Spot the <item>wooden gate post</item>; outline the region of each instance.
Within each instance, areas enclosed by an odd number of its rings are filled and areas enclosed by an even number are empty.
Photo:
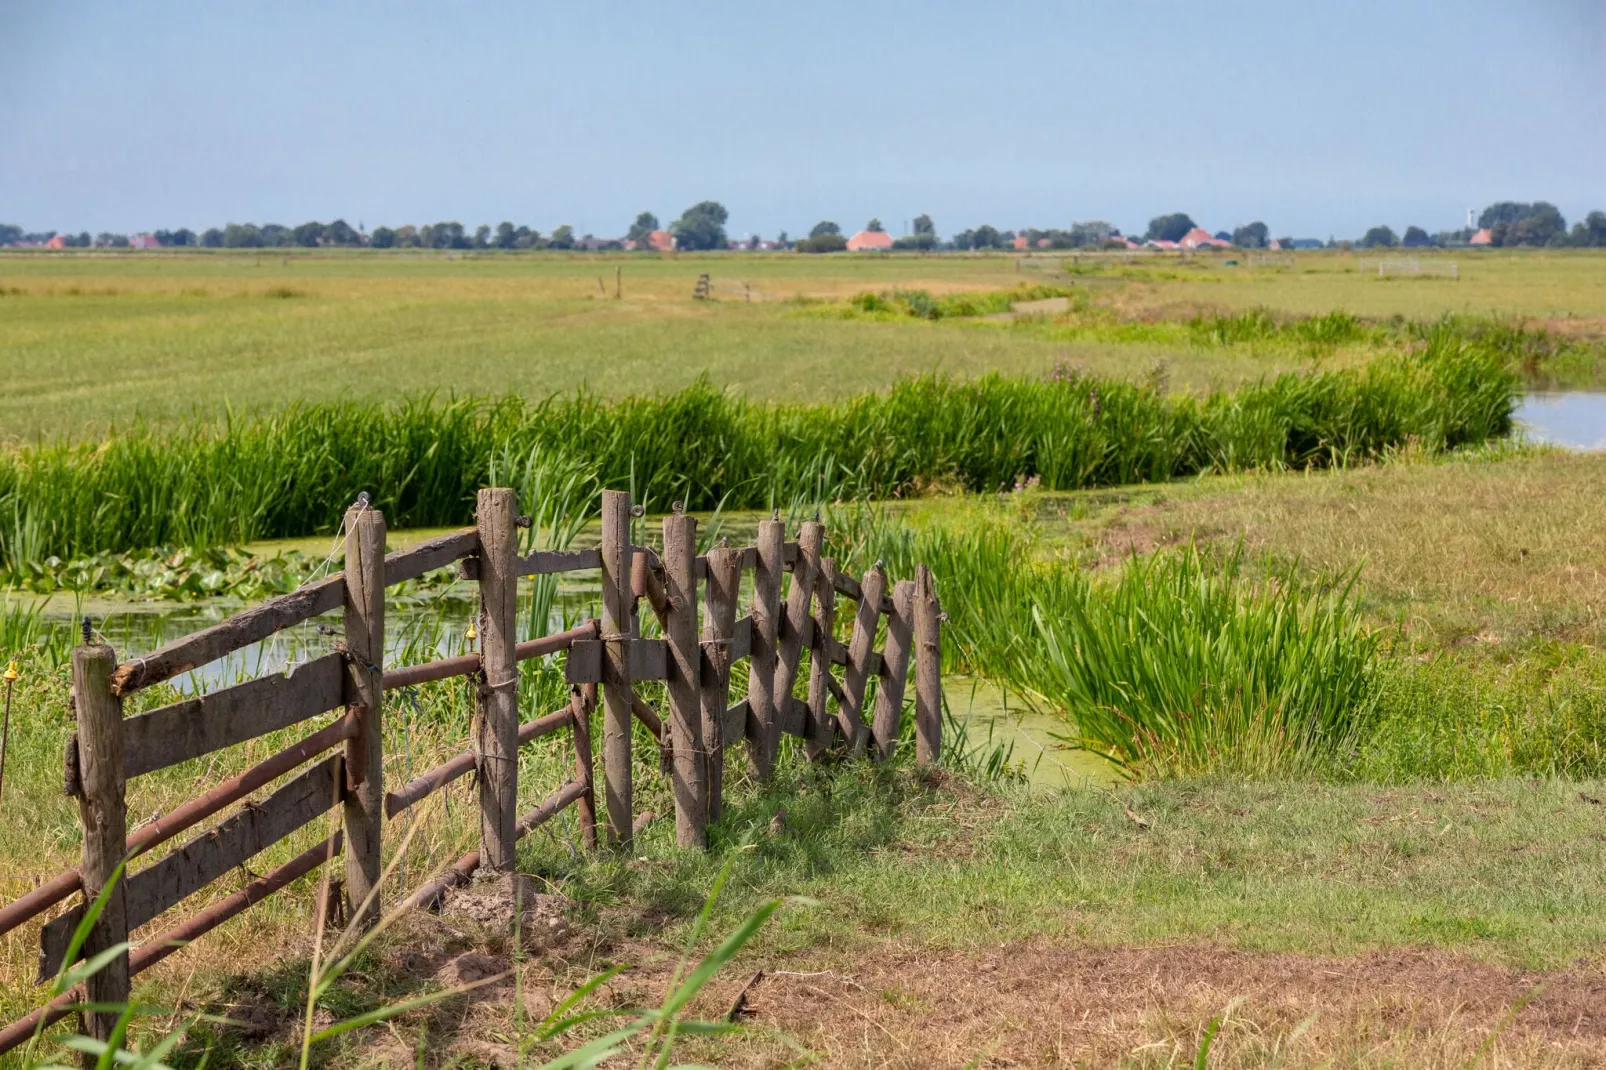
[[[382,873],[383,765],[382,734],[385,577],[384,566],[386,528],[383,514],[363,501],[347,510],[345,518],[344,615],[344,642],[348,661],[343,701],[358,712],[357,734],[348,742],[346,758],[347,789],[344,807],[347,915],[358,928],[369,928],[381,915],[380,897],[375,891]],[[358,910],[372,892],[373,898],[366,910]]]
[[[673,792],[675,801],[677,844],[687,847],[705,847],[708,804],[704,739],[700,699],[701,659],[697,636],[697,598],[694,560],[696,553],[696,519],[677,511],[663,520],[665,591],[669,607],[664,631],[668,645],[669,675],[667,683],[670,718],[669,732],[673,743]]]
[[[627,644],[631,633],[632,590],[631,571],[633,548],[630,535],[631,503],[628,492],[606,490],[602,491],[602,637],[604,641],[603,696],[605,709],[603,750],[606,805],[611,841],[620,846],[628,845],[632,838],[632,691]]]
[[[821,558],[815,589],[817,608],[816,629],[811,646],[811,671],[808,695],[810,723],[805,726],[807,740],[806,754],[810,761],[818,761],[824,757],[835,737],[836,723],[826,712],[831,687],[830,672],[831,659],[830,648],[834,637],[836,568],[833,559]]]
[[[914,628],[916,670],[915,723],[917,764],[931,766],[941,764],[941,612],[931,571],[925,564],[917,566],[915,582],[915,619]]]
[[[726,742],[724,731],[730,689],[731,649],[742,570],[741,551],[723,546],[710,549],[706,556],[707,568],[703,638],[705,656],[702,669],[702,731],[704,743],[709,821],[717,820],[722,812],[724,753]]]
[[[778,703],[785,698],[775,693],[779,620],[779,602],[783,565],[784,523],[778,517],[760,522],[756,541],[757,563],[754,574],[754,595],[752,607],[748,697],[750,720],[747,731],[748,753],[753,772],[761,780],[770,777],[780,728]]]
[[[796,708],[793,695],[804,639],[809,629],[810,610],[823,542],[823,526],[817,519],[803,523],[799,534],[797,554],[786,604],[783,628],[780,635],[775,670],[774,699],[779,713],[774,732],[767,738],[771,766],[777,756],[781,730],[803,735],[805,728],[792,713]]]
[[[911,643],[912,621],[914,614],[914,583],[904,579],[894,584],[893,611],[888,620],[881,676],[878,687],[873,724],[873,733],[876,746],[876,757],[881,760],[890,759],[899,734]]]
[[[75,647],[71,659],[74,701],[78,731],[79,803],[83,833],[81,875],[86,907],[99,896],[126,853],[125,775],[121,702],[111,692],[110,680],[117,663],[112,647],[98,644]],[[127,940],[124,875],[112,889],[82,949],[86,959]],[[88,1002],[123,1005],[130,996],[129,960],[126,950],[86,982]],[[84,1014],[86,1034],[100,1040],[108,1039],[119,1016],[117,1011],[97,1011]]]
[[[518,769],[518,729],[516,635],[516,492],[505,488],[485,488],[478,491],[476,519],[480,545],[478,582],[481,602],[480,643],[479,717],[475,737],[479,789],[481,865],[496,872],[512,872],[515,865]]]

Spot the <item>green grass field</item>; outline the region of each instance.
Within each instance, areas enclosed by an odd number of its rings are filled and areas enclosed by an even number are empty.
[[[655,1005],[721,864],[734,868],[710,932],[723,935],[764,899],[797,895],[704,993],[697,1013],[720,1019],[749,985],[749,1028],[736,1039],[690,1040],[681,1055],[712,1066],[1190,1066],[1215,1021],[1208,1066],[1574,1067],[1606,1064],[1604,860],[1606,845],[1605,458],[1489,440],[1448,454],[1409,434],[1367,453],[1367,462],[1293,471],[1286,462],[1087,490],[964,492],[957,478],[911,480],[898,502],[823,504],[835,555],[855,572],[882,558],[901,576],[918,558],[942,565],[950,669],[1002,681],[1072,739],[1092,657],[1105,657],[1106,742],[1128,715],[1209,716],[1242,708],[1244,673],[1197,688],[1193,706],[1145,688],[1191,680],[1175,666],[1254,665],[1276,705],[1359,693],[1339,731],[1289,745],[1282,714],[1218,733],[1181,761],[1163,738],[1130,749],[1129,779],[1033,789],[1024,745],[1005,756],[976,731],[941,776],[785,759],[773,785],[758,786],[731,762],[732,803],[706,858],[675,849],[671,821],[650,824],[631,855],[585,856],[565,821],[522,845],[521,867],[569,901],[573,935],[536,955],[516,954],[507,935],[421,917],[387,934],[327,1000],[331,1014],[349,1015],[449,985],[460,953],[518,972],[520,988],[421,1010],[315,1051],[314,1064],[453,1067],[535,1066],[562,1047],[529,1041],[528,1023],[609,964],[629,965],[588,1007]],[[1353,253],[1300,254],[1293,269],[1201,259],[990,257],[249,256],[0,256],[0,433],[90,440],[140,414],[159,424],[308,400],[393,401],[408,390],[645,395],[681,387],[701,375],[750,399],[841,400],[915,371],[1043,377],[1063,362],[1188,394],[1292,370],[1362,368],[1419,348],[1414,325],[1453,315],[1527,323],[1586,380],[1606,338],[1606,256],[1584,252],[1459,253],[1460,279],[1376,279]],[[214,1029],[215,1065],[293,1066],[310,948],[312,882],[306,880],[147,974],[140,995],[172,1012],[143,1029],[148,1039],[196,1008],[248,1018],[249,1030]],[[37,650],[24,654],[0,826],[0,900],[77,858],[77,814],[59,789],[66,673]],[[427,765],[461,746],[472,714],[466,693],[444,689],[388,703],[387,776]],[[1068,290],[1067,308],[1041,317],[920,320],[850,305],[858,293],[986,294],[1026,283]],[[129,811],[135,821],[235,772],[282,740],[268,739],[138,781]],[[409,872],[452,857],[475,836],[467,784],[452,806],[429,812]],[[0,1010],[19,1013],[34,1002],[32,929],[0,938]],[[1305,343],[1277,324],[1338,311],[1361,317],[1360,329],[1332,346]],[[527,749],[527,796],[564,775],[566,757],[551,739]],[[638,809],[670,810],[668,788],[645,741],[638,748]],[[747,281],[760,299],[691,300],[703,272]],[[1049,657],[1044,642],[1076,614],[1108,633]],[[97,597],[187,596],[171,575]],[[562,689],[555,676],[530,687],[528,716]],[[112,516],[111,494],[98,492],[66,512]],[[1173,643],[1158,657],[1136,620],[1144,616]],[[253,862],[258,872],[299,850],[299,840]],[[738,543],[756,514],[723,518]],[[293,545],[322,562],[329,538]],[[200,1063],[200,1039],[174,1065]],[[1241,631],[1199,622],[1224,613]]]
[[[1118,343],[1014,324],[865,323],[811,315],[800,300],[844,301],[857,292],[887,290],[984,291],[1043,281],[1070,286],[1118,321],[1142,323],[1259,307],[1299,316],[1344,310],[1367,318],[1430,320],[1447,313],[1530,318],[1565,331],[1598,337],[1606,321],[1606,257],[1584,252],[1460,254],[1461,278],[1379,279],[1361,268],[1358,254],[1299,253],[1295,268],[1227,267],[1223,255],[1185,260],[986,256],[717,256],[272,254],[0,255],[0,435],[92,437],[112,424],[275,406],[291,400],[392,399],[404,392],[545,394],[583,388],[608,397],[672,390],[705,373],[715,383],[756,398],[824,399],[884,385],[910,372],[1045,374],[1064,361],[1096,374],[1142,377],[1163,362],[1173,388],[1201,389],[1310,365],[1307,354],[1250,346],[1200,348],[1163,332]],[[697,275],[749,283],[759,300],[723,292],[711,303],[691,299]],[[612,300],[616,269],[622,273],[623,298]]]

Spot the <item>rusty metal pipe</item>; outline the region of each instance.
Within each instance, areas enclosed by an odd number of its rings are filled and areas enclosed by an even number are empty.
[[[146,852],[221,810],[322,752],[351,737],[355,730],[355,720],[348,714],[304,740],[130,833],[127,840],[127,851],[130,858]],[[0,909],[0,936],[8,932],[69,897],[82,886],[78,869],[71,869]]]
[[[475,763],[475,753],[466,751],[429,770],[386,796],[386,816],[393,817],[435,791],[472,770]],[[566,708],[520,725],[518,732],[518,741],[520,745],[555,731],[572,722],[573,712]]]
[[[473,653],[389,670],[383,674],[383,689],[391,690],[452,677],[470,675],[479,671],[481,663],[479,653]],[[525,660],[565,650],[577,640],[594,638],[600,633],[597,620],[589,620],[566,631],[518,643],[515,647],[515,660]]]
[[[480,852],[476,850],[465,853],[440,876],[424,884],[402,904],[402,910],[423,909],[434,903],[447,889],[467,883],[480,864]],[[519,819],[515,828],[515,838],[521,838],[549,820],[581,797],[587,788],[583,781],[575,780],[569,782]]]
[[[286,750],[272,757],[132,832],[127,841],[130,858],[146,851],[201,821],[339,743],[355,736],[357,725],[355,717],[349,712],[341,718]]]
[[[0,935],[3,935],[77,892],[81,886],[81,876],[76,868],[64,872],[0,909]]]
[[[330,837],[243,888],[146,941],[130,955],[130,974],[136,974],[162,960],[192,941],[241,913],[298,878],[314,870],[327,859],[340,856],[343,850],[343,832],[336,832]]]

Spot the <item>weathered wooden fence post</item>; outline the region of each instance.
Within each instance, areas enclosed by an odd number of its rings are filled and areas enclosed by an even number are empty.
[[[382,513],[363,500],[345,513],[344,640],[348,662],[343,701],[358,711],[357,733],[348,743],[346,762],[347,790],[344,804],[347,916],[359,927],[371,926],[381,915],[380,898],[376,890],[382,872],[383,766],[382,735],[385,576],[384,569],[386,524]],[[360,909],[372,892],[366,911]]]
[[[758,778],[767,779],[772,771],[774,748],[770,740],[778,742],[779,724],[778,703],[785,699],[775,692],[779,620],[779,600],[783,567],[784,523],[778,517],[759,522],[756,544],[757,563],[754,574],[754,595],[752,607],[748,697],[751,722],[747,732],[748,754],[753,771]]]
[[[518,770],[518,727],[516,637],[516,492],[503,488],[485,488],[478,491],[476,518],[480,546],[478,580],[481,604],[480,643],[479,717],[475,737],[479,790],[481,866],[499,872],[512,872],[515,864]]]
[[[775,672],[774,701],[779,712],[775,729],[768,738],[768,760],[773,768],[782,729],[801,735],[805,727],[800,723],[804,718],[793,714],[798,707],[793,695],[804,638],[808,634],[810,609],[823,541],[823,524],[816,520],[803,523],[798,540],[798,549],[787,599],[784,623],[780,636]]]
[[[833,559],[823,558],[820,563],[816,585],[817,627],[811,647],[811,670],[808,698],[810,722],[805,728],[808,740],[805,753],[812,762],[823,757],[830,747],[835,735],[836,722],[827,715],[827,704],[830,696],[831,648],[834,627],[836,570]]]
[[[724,752],[725,747],[724,720],[729,701],[731,650],[742,569],[740,550],[722,546],[710,550],[706,556],[707,568],[703,638],[704,662],[702,670],[702,731],[704,743],[709,821],[717,820],[722,811]]]
[[[861,593],[848,649],[848,662],[844,675],[844,691],[847,701],[840,708],[840,722],[851,752],[857,756],[869,732],[863,708],[870,671],[870,665],[886,584],[885,574],[878,561],[875,566],[864,574],[861,584]]]
[[[894,584],[893,611],[889,618],[873,724],[873,732],[879,760],[891,758],[899,733],[903,698],[906,686],[914,607],[914,583],[904,579]]]
[[[631,583],[633,547],[630,535],[631,504],[628,492],[604,490],[602,500],[602,638],[604,642],[603,676],[605,800],[612,843],[626,846],[632,839],[632,688],[629,667],[629,644],[633,598]]]
[[[696,553],[696,519],[681,512],[677,510],[663,520],[663,560],[668,611],[665,629],[668,651],[669,732],[673,742],[673,792],[675,801],[677,843],[683,846],[705,847],[708,804],[705,747],[700,701],[701,659],[697,636],[697,597],[694,564]]]
[[[915,582],[915,645],[916,675],[915,722],[917,764],[931,766],[940,764],[942,707],[941,700],[941,612],[931,571],[925,564],[917,566]]]
[[[102,644],[75,647],[71,657],[74,701],[78,731],[79,803],[83,833],[81,875],[86,906],[99,896],[126,853],[125,774],[121,701],[112,695],[110,681],[117,662],[112,648]],[[128,940],[125,900],[126,875],[113,887],[83,948],[86,959]],[[125,951],[85,983],[89,1003],[126,1004],[130,993],[129,958]],[[95,1011],[84,1014],[86,1034],[102,1041],[109,1038],[119,1016],[117,1011]]]
[[[592,715],[596,705],[597,690],[594,682],[576,686],[571,695],[571,708],[573,712],[572,741],[575,754],[575,777],[583,784],[583,791],[576,803],[577,813],[583,845],[591,850],[597,846],[597,826],[591,730]]]

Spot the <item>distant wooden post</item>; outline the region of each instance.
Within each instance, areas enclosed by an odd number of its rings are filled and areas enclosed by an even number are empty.
[[[908,668],[914,607],[914,583],[904,580],[894,584],[893,612],[889,618],[873,725],[873,733],[877,749],[877,757],[882,760],[890,759],[898,737]]]
[[[915,677],[916,681],[915,711],[916,763],[927,766],[941,764],[941,613],[932,574],[926,565],[920,564],[916,571],[914,598]]]
[[[99,896],[126,853],[125,774],[121,701],[112,695],[110,681],[117,664],[113,649],[105,644],[75,647],[71,657],[74,701],[78,731],[79,805],[83,832],[81,874],[86,907]],[[111,890],[82,950],[87,959],[128,939],[125,903],[126,873]],[[130,993],[129,957],[125,951],[85,983],[89,1003],[126,1004]],[[119,1015],[117,1011],[97,1011],[84,1014],[86,1034],[100,1040],[109,1039]]]
[[[518,729],[516,637],[516,492],[505,488],[484,488],[478,492],[476,522],[480,545],[478,580],[481,600],[479,710],[475,739],[480,815],[481,864],[487,869],[511,873],[515,866],[518,753]]]
[[[347,915],[359,928],[371,926],[382,914],[377,892],[365,912],[358,909],[378,885],[381,873],[383,803],[382,692],[385,593],[384,566],[386,527],[383,514],[364,503],[349,508],[345,516],[344,637],[348,661],[343,700],[358,711],[357,733],[348,743],[346,762],[348,788],[344,805]]]
[[[822,558],[814,594],[818,608],[816,629],[811,647],[811,670],[808,699],[811,723],[805,726],[808,739],[806,753],[811,761],[818,761],[830,747],[835,735],[835,721],[827,715],[827,704],[830,696],[831,642],[834,625],[836,568],[833,559]]]
[[[602,500],[602,637],[605,651],[603,671],[605,799],[611,839],[616,845],[628,845],[632,837],[632,693],[627,645],[631,635],[633,598],[631,584],[633,548],[630,535],[631,504],[628,492],[604,490]]]
[[[694,561],[696,554],[696,519],[677,511],[663,520],[665,592],[669,606],[665,628],[668,650],[669,671],[667,684],[670,718],[669,733],[673,742],[673,792],[675,801],[677,844],[690,847],[706,847],[707,793],[705,750],[700,697],[701,659],[697,636],[697,600]]]
[[[760,521],[756,542],[757,564],[754,575],[754,596],[751,613],[751,632],[748,699],[751,719],[747,736],[749,758],[754,774],[761,779],[767,779],[771,774],[779,733],[779,702],[785,699],[775,692],[779,622],[779,602],[783,565],[784,523],[777,518]]]
[[[583,786],[583,792],[575,803],[583,845],[591,850],[597,846],[597,825],[591,733],[592,714],[596,706],[597,690],[594,682],[576,686],[571,696],[571,709],[573,713],[572,739],[575,755],[575,777]]]
[[[707,786],[708,820],[717,820],[722,812],[724,749],[724,718],[728,706],[731,663],[730,651],[742,572],[741,551],[719,546],[708,551],[703,638],[704,657],[702,684],[701,710]]]
[[[848,661],[844,676],[844,692],[847,701],[840,708],[841,727],[855,755],[863,745],[868,729],[863,707],[869,676],[870,664],[886,586],[886,576],[879,563],[866,573],[861,583],[861,594],[848,649]]]
[[[787,600],[784,624],[780,637],[775,673],[774,700],[780,713],[775,732],[769,737],[769,760],[773,766],[783,725],[796,734],[803,734],[804,726],[793,721],[789,712],[794,708],[792,700],[804,638],[809,628],[809,611],[823,543],[823,525],[816,520],[803,523],[798,540],[798,550]]]

